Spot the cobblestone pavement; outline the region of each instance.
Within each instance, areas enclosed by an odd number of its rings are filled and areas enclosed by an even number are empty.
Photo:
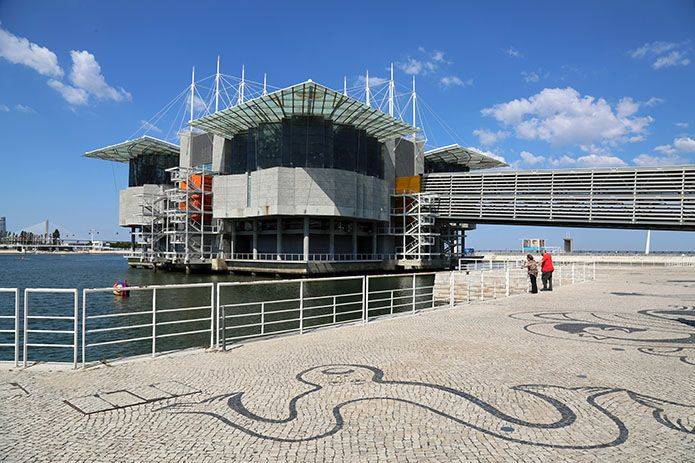
[[[17,371],[0,370],[0,460],[13,461],[576,461],[588,462],[626,461],[695,462],[695,271],[682,269],[636,270],[601,272],[597,281],[559,288],[555,291],[471,304],[396,318],[251,343],[223,352],[196,352],[76,371],[45,371],[34,367]]]

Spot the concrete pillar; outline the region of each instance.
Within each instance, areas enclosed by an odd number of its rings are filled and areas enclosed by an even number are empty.
[[[372,254],[376,256],[378,249],[378,223],[374,222],[373,226],[372,243]]]
[[[282,254],[283,250],[282,249],[282,218],[278,217],[277,219],[276,234],[276,246],[277,260],[282,260],[282,258],[280,254]]]
[[[305,261],[309,259],[309,251],[310,247],[309,234],[309,217],[304,217],[303,230],[303,257]]]
[[[332,261],[335,257],[335,221],[332,217],[329,221],[330,226],[329,231],[329,254]]]
[[[357,235],[358,225],[356,221],[353,221],[352,234],[352,252],[353,258],[356,258],[357,252]]]
[[[253,260],[257,259],[258,253],[258,220],[254,218],[253,221],[253,234],[252,238],[253,256]]]
[[[231,258],[235,257],[234,256],[235,251],[236,233],[236,222],[231,222],[230,239],[230,250],[229,250]]]

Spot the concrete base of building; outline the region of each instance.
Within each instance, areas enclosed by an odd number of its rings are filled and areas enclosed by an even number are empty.
[[[298,275],[326,275],[348,273],[356,273],[382,271],[392,271],[396,270],[396,266],[395,261],[374,261],[352,262],[302,261],[297,262],[287,261],[261,261],[229,260],[226,262],[228,271],[244,273],[264,273]]]

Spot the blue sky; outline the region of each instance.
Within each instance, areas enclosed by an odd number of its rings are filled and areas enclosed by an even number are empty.
[[[266,71],[269,84],[281,87],[309,78],[338,89],[346,75],[350,86],[357,85],[367,68],[372,78],[386,78],[390,61],[395,63],[396,79],[403,90],[416,75],[423,127],[432,146],[456,142],[494,153],[520,169],[695,163],[695,62],[695,8],[692,1],[650,2],[415,2],[208,2],[48,2],[3,0],[0,4],[0,151],[6,170],[0,190],[6,200],[0,204],[0,215],[7,216],[10,230],[30,225],[48,217],[82,237],[93,227],[105,238],[126,236],[117,226],[117,191],[128,183],[125,166],[80,157],[85,151],[129,138],[189,83],[192,65],[201,77],[214,74],[216,55],[221,54],[223,73],[238,77],[243,63],[249,79],[260,81]],[[482,227],[471,234],[469,244],[479,248],[515,248],[522,237],[539,236],[559,245],[567,229],[516,227]],[[579,249],[638,249],[643,246],[644,231],[570,230]],[[659,232],[652,237],[654,249],[695,249],[695,234]],[[165,137],[172,125],[161,119],[149,134]]]

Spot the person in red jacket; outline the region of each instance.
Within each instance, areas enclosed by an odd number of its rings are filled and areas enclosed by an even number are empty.
[[[541,277],[543,285],[542,291],[552,291],[552,276],[554,269],[552,258],[551,254],[544,250],[542,251],[541,268]]]

